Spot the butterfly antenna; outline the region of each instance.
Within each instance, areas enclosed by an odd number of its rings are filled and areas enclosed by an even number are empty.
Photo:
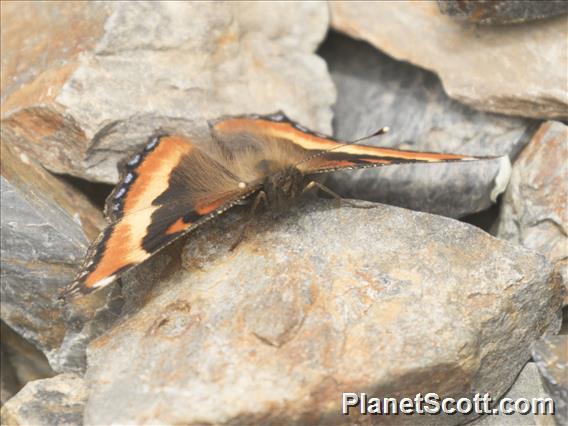
[[[373,133],[369,135],[360,138],[352,141],[347,142],[343,145],[348,145],[372,138],[389,132],[390,128],[386,126],[379,129]]]
[[[328,152],[336,150],[340,148],[360,142],[389,132],[390,128],[386,126],[377,130],[371,134],[365,136],[354,140],[345,142],[333,147],[316,153],[312,155],[307,157],[295,165],[301,164],[327,154]]]

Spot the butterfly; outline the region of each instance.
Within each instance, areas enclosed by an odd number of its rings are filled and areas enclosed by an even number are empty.
[[[283,209],[293,200],[312,190],[320,189],[333,196],[337,195],[314,179],[317,174],[347,169],[355,169],[405,163],[433,163],[477,160],[495,157],[475,157],[462,155],[409,151],[355,144],[360,141],[385,132],[384,128],[367,137],[348,142],[311,131],[278,112],[270,115],[248,115],[225,117],[209,122],[210,139],[206,145],[181,134],[158,133],[152,136],[143,148],[122,165],[119,182],[106,201],[105,215],[110,222],[90,247],[78,275],[60,294],[63,299],[81,296],[106,286],[178,238],[237,205],[250,203],[252,213],[262,205],[271,210]]]

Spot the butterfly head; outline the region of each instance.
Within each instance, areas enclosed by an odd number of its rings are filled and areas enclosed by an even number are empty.
[[[264,182],[263,189],[266,194],[267,200],[270,207],[275,210],[279,210],[289,205],[291,200],[298,198],[301,194],[305,186],[303,173],[295,165],[287,168],[266,177]]]

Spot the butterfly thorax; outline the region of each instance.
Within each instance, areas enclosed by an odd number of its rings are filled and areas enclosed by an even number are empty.
[[[267,202],[269,206],[272,210],[279,210],[284,208],[291,203],[290,201],[300,196],[304,188],[304,174],[296,167],[292,166],[277,172],[271,175],[267,176],[263,184],[263,189],[266,194]]]

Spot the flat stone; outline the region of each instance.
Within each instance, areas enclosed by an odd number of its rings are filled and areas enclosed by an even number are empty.
[[[323,60],[313,53],[325,35],[329,24],[328,4],[321,2],[300,3],[291,9],[286,3],[217,2],[108,2],[98,8],[79,2],[76,6],[74,27],[84,27],[77,36],[77,45],[65,46],[69,53],[63,64],[49,62],[41,72],[36,70],[18,86],[11,85],[9,95],[3,103],[3,130],[10,143],[17,144],[51,171],[68,174],[100,182],[115,183],[118,178],[116,163],[148,138],[158,128],[149,126],[147,116],[193,119],[208,119],[227,114],[266,113],[282,110],[289,116],[313,129],[330,133],[335,90]],[[15,52],[27,42],[29,31],[17,28],[2,35]],[[45,10],[45,20],[61,27],[67,20],[53,17],[59,9],[57,4],[47,2],[36,6],[34,10]],[[41,24],[38,28],[44,44],[52,44],[62,29],[46,31]],[[32,59],[21,65],[13,54],[5,72],[21,72]],[[6,10],[6,20],[20,20],[19,7]]]
[[[534,343],[532,349],[532,355],[540,372],[543,384],[546,390],[553,398],[555,402],[557,425],[568,424],[568,335],[559,335],[557,336],[545,336]]]
[[[11,147],[2,140],[1,185],[1,303],[1,319],[12,329],[44,353],[55,370],[84,368],[84,340],[78,343],[73,336],[85,327],[91,329],[93,325],[85,326],[86,318],[92,319],[93,313],[84,307],[75,312],[57,300],[60,290],[72,280],[86,251],[89,240],[96,236],[104,223],[99,209],[93,205],[74,187],[49,173],[18,148]],[[92,307],[96,311],[101,307],[96,305]]]
[[[476,24],[503,24],[518,23],[551,17],[568,12],[568,3],[563,0],[549,0],[545,1],[533,0],[501,0],[497,1],[489,0],[438,0],[438,5],[442,13],[456,19],[467,20]]]
[[[390,132],[364,143],[405,149],[487,156],[507,155],[514,158],[530,138],[535,129],[532,120],[523,119],[476,111],[453,100],[446,95],[438,78],[432,73],[406,63],[397,61],[378,51],[366,43],[333,33],[318,52],[326,59],[339,94],[334,109],[334,128],[336,137],[346,140],[353,140],[372,133],[381,126],[390,126]],[[489,208],[494,200],[491,196],[496,185],[495,178],[504,164],[498,159],[472,163],[420,165],[416,164],[335,173],[325,182],[343,196],[380,202],[452,217],[460,217]]]
[[[2,407],[0,415],[1,424],[8,426],[23,426],[30,425],[61,426],[65,425],[74,426],[82,425],[84,402],[87,395],[87,390],[82,379],[78,376],[73,374],[62,374],[52,378],[33,381],[28,384]]]
[[[90,391],[85,410],[85,424],[165,423],[169,424],[274,423],[350,423],[365,419],[341,416],[341,392],[364,392],[397,397],[428,391],[459,397],[473,392],[488,392],[497,397],[506,392],[530,356],[530,345],[540,334],[557,331],[562,288],[552,277],[552,266],[542,255],[495,238],[473,226],[442,217],[378,204],[371,209],[333,208],[333,203],[313,200],[277,217],[261,216],[235,251],[228,251],[238,232],[237,211],[195,231],[182,251],[181,267],[171,268],[173,250],[127,275],[123,282],[126,318],[89,345],[86,378]],[[381,418],[387,422],[455,424],[468,420],[459,416],[413,417]],[[170,262],[170,268],[155,267]]]
[[[568,66],[568,39],[559,35],[565,33],[568,22],[568,15],[504,27],[480,26],[459,22],[441,13],[435,1],[407,2],[365,2],[333,1],[330,5],[333,28],[356,38],[365,40],[392,57],[415,64],[438,74],[449,96],[476,109],[499,113],[544,119],[568,119],[568,98],[566,88],[566,70]]]
[[[542,124],[530,143],[523,151],[514,164],[510,182],[504,197],[497,229],[498,236],[542,253],[555,263],[559,274],[567,287],[568,285],[568,193],[566,184],[568,176],[568,127],[560,122],[547,122]],[[568,304],[568,286],[565,303]]]

